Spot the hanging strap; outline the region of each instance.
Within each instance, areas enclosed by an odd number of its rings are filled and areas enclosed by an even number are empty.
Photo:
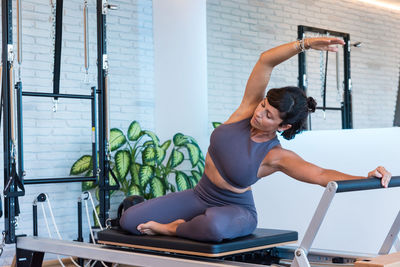
[[[60,80],[61,55],[62,41],[62,32],[63,10],[63,0],[57,0],[56,3],[56,17],[55,19],[56,23],[55,28],[54,58],[54,62],[53,83],[53,93],[55,94],[59,94]],[[55,97],[54,99],[55,101],[59,98]]]

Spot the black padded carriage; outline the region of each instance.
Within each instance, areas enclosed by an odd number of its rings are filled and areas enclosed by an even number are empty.
[[[215,243],[201,242],[177,237],[165,236],[152,236],[144,235],[140,236],[132,235],[119,229],[106,229],[97,233],[98,243],[103,244],[121,247],[127,247],[157,251],[177,253],[187,255],[193,255],[207,257],[219,257],[241,253],[259,250],[289,244],[297,241],[298,233],[294,231],[267,229],[256,229],[253,234],[247,236],[229,240],[225,240],[219,243]]]

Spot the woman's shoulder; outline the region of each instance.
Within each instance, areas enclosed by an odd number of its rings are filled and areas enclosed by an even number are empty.
[[[245,110],[237,109],[229,118],[228,120],[223,123],[224,124],[230,124],[246,120],[246,119],[250,119],[253,116],[254,110]]]
[[[289,154],[293,153],[293,152],[289,150],[282,147],[280,143],[276,145],[267,153],[267,154],[264,159],[263,162],[264,165],[274,166],[278,166],[281,160],[285,158]]]

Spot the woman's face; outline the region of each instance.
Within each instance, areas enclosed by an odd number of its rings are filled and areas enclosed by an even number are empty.
[[[280,117],[279,111],[275,108],[269,104],[267,98],[264,98],[259,104],[253,114],[253,116],[250,122],[251,126],[262,131],[268,132],[273,131],[281,131],[286,129],[285,125],[281,126],[282,121],[283,121]]]

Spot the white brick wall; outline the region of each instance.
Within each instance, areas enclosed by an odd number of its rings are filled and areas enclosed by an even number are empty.
[[[305,25],[349,33],[352,41],[359,41],[363,43],[361,48],[353,48],[351,55],[351,72],[353,84],[353,122],[355,128],[391,127],[393,123],[398,81],[398,74],[400,61],[398,36],[400,36],[399,12],[354,1],[342,0],[333,2],[326,0],[315,1],[303,0],[267,0],[263,1],[249,0],[208,0],[207,4],[208,28],[208,61],[209,107],[210,121],[225,121],[238,106],[241,100],[247,79],[261,52],[280,44],[297,39],[297,25]],[[288,85],[297,85],[297,56],[275,68],[268,88],[281,87]],[[319,70],[320,63],[319,51],[307,52],[309,80],[309,89],[308,94],[316,98],[318,103],[322,105],[320,94],[321,84]],[[312,118],[313,129],[334,129],[341,128],[340,112],[328,111],[324,121],[322,111],[317,111]],[[336,101],[335,54],[330,53],[329,58],[327,92],[327,105],[340,107],[340,102]],[[340,67],[343,73],[343,63]]]
[[[111,127],[117,127],[126,132],[127,128],[132,120],[138,120],[143,128],[154,130],[153,62],[154,58],[152,28],[152,0],[126,0],[117,2],[119,10],[109,12],[107,19],[108,49],[110,68],[111,112]],[[80,100],[60,99],[57,113],[52,112],[52,99],[24,97],[24,161],[27,178],[48,177],[67,177],[72,163],[82,155],[91,151],[91,120],[89,100]],[[24,91],[52,92],[52,59],[50,33],[51,25],[49,21],[51,8],[48,0],[25,0],[23,4],[23,54],[22,77]],[[90,84],[84,84],[83,20],[82,15],[83,1],[64,1],[62,56],[60,93],[90,94],[90,87],[96,84],[97,64],[95,0],[89,0],[90,50]],[[32,201],[40,192],[47,192],[53,205],[55,218],[63,238],[71,240],[77,238],[77,227],[76,202],[81,190],[80,183],[71,184],[33,185],[26,186],[26,196],[20,199],[21,213],[17,234],[32,234]],[[0,266],[10,265],[15,252],[13,245],[7,245],[3,255],[0,259]],[[39,235],[47,237],[47,233],[40,206],[39,207]],[[114,206],[120,202],[122,196],[118,195],[112,200]],[[89,240],[85,216],[84,220],[85,240]],[[0,230],[4,230],[4,217],[0,224]],[[1,152],[1,168],[3,168],[3,158]]]

